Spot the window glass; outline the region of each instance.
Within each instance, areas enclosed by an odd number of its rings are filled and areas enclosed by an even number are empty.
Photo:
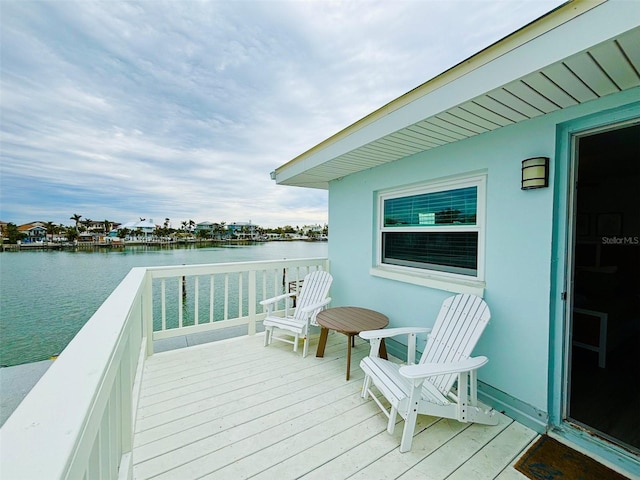
[[[434,232],[430,233],[412,232],[403,233],[397,232],[384,232],[383,237],[383,263],[428,269],[475,276],[477,274],[478,232]]]
[[[485,176],[477,176],[453,181],[433,183],[388,191],[379,195],[380,205],[378,263],[403,270],[424,271],[482,279],[484,274],[482,270],[484,247],[483,237]]]
[[[454,224],[463,225],[472,225],[476,224],[477,199],[477,186],[463,188],[388,199],[384,201],[384,227],[420,226]]]

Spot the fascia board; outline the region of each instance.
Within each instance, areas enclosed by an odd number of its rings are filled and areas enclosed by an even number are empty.
[[[638,26],[637,3],[623,0],[610,0],[575,17],[465,74],[387,114],[314,152],[312,150],[275,170],[277,183],[284,183],[291,178],[330,160],[411,125],[508,84],[531,73],[558,62],[617,36]]]

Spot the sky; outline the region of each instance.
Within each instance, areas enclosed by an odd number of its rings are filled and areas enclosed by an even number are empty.
[[[162,0],[126,1],[1,0],[0,5],[0,221],[20,224],[39,220],[74,226],[71,216],[77,213],[85,219],[124,222],[147,218],[161,225],[167,217],[175,229],[184,221],[249,222],[265,227],[326,224],[328,191],[276,185],[269,172],[370,113],[565,2],[556,0],[239,1]]]

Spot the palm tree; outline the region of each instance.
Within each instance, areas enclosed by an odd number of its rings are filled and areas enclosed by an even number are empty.
[[[24,239],[26,235],[22,232],[19,231],[18,226],[10,222],[6,225],[4,234],[6,238],[10,244],[16,244],[20,240]]]
[[[127,228],[122,228],[118,230],[118,237],[124,240],[125,239],[131,234],[131,230],[130,230]]]
[[[228,232],[228,226],[225,224],[227,223],[223,221],[222,223],[221,221],[219,228],[221,233],[221,237],[226,237]]]
[[[73,214],[71,218],[70,216],[70,219],[75,221],[75,226],[76,230],[78,229],[78,225],[82,216],[78,214]]]
[[[84,218],[86,219],[80,222],[84,227],[84,230],[82,231],[87,231],[89,230],[89,226],[92,225],[93,222],[94,221],[88,218]]]
[[[111,222],[107,220],[104,220],[103,224],[104,226],[105,235],[107,235],[111,229]]]
[[[67,239],[69,242],[73,242],[77,239],[78,235],[78,229],[75,227],[67,227],[66,230],[65,235]]]
[[[45,226],[47,237],[50,235],[51,237],[51,241],[53,241],[53,236],[59,231],[59,227],[54,223],[49,221],[45,223]]]

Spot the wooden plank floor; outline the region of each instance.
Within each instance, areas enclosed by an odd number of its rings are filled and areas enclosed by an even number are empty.
[[[311,340],[310,354],[304,359],[287,344],[275,342],[268,348],[263,347],[263,335],[231,339],[158,354],[146,360],[134,440],[134,477],[140,479],[239,479],[250,478],[283,480],[299,478],[310,479],[488,479],[513,480],[526,478],[511,467],[519,455],[536,437],[536,433],[501,414],[498,426],[482,426],[420,415],[411,452],[400,454],[398,450],[403,423],[398,424],[393,436],[386,433],[386,419],[372,400],[361,399],[362,376],[358,361],[368,353],[368,344],[357,338],[353,352],[351,380],[345,381],[346,359],[346,336],[330,334],[324,358],[315,358],[317,338]]]

